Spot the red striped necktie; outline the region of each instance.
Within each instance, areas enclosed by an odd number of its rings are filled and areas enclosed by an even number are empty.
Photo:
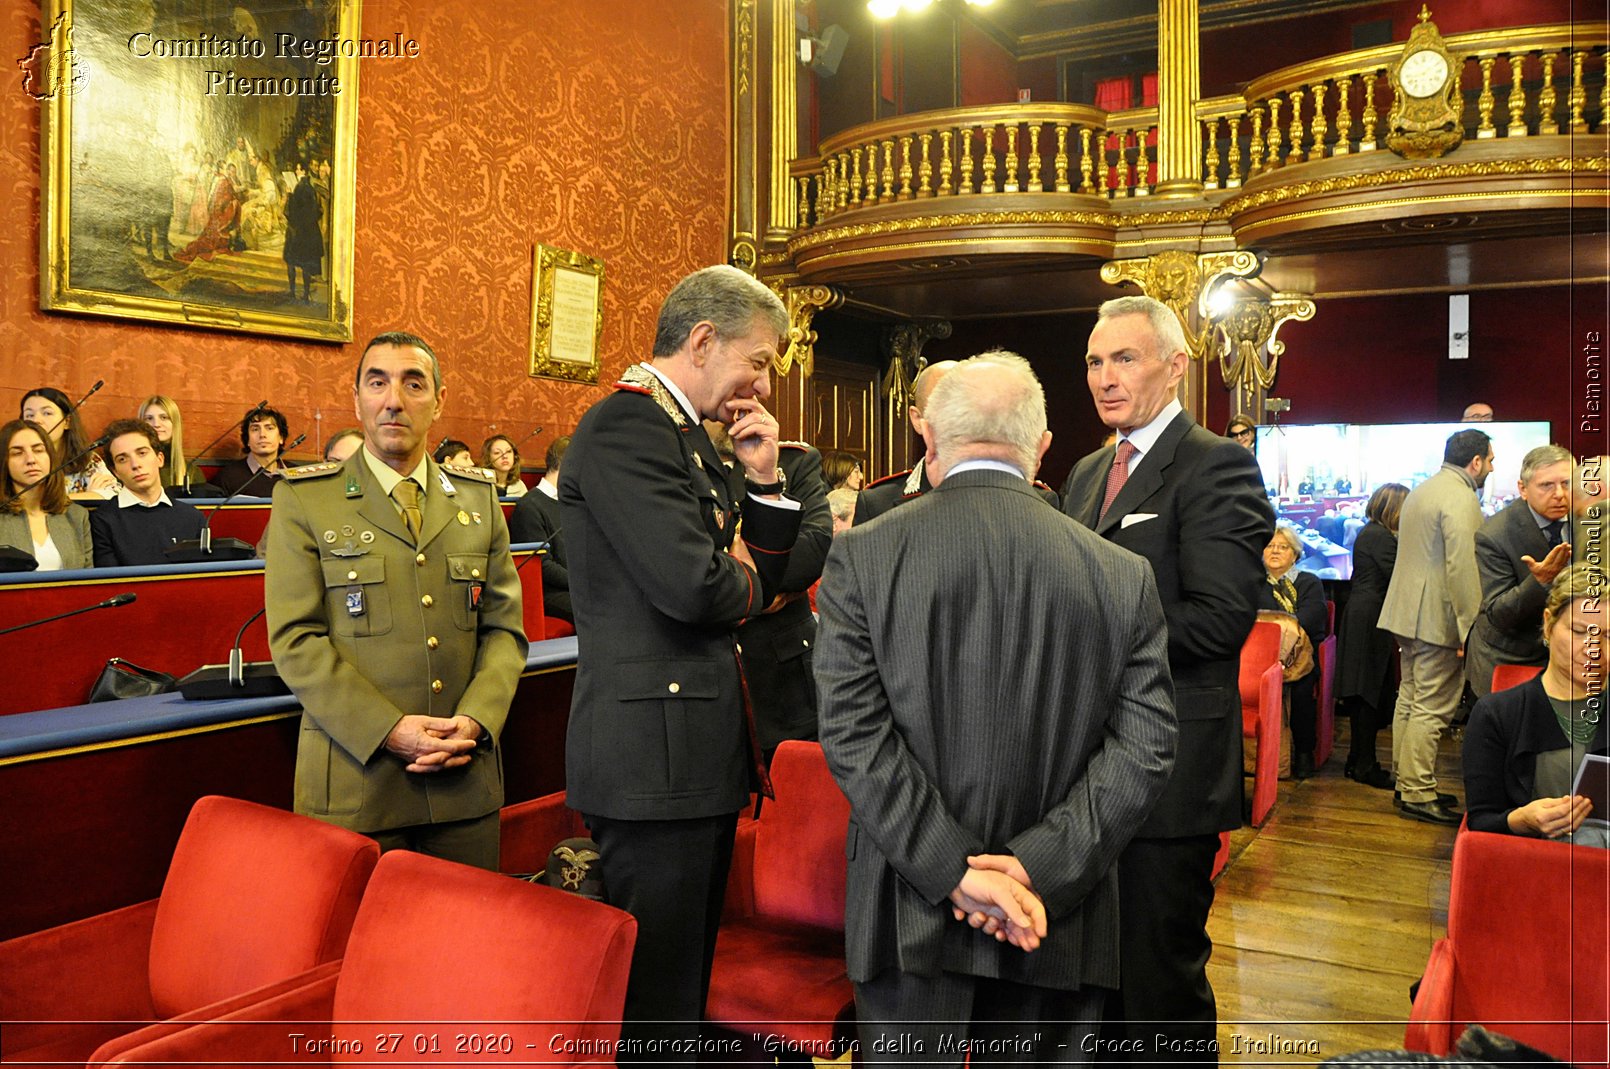
[[[1102,506],[1098,518],[1098,522],[1103,519],[1128,478],[1129,463],[1139,451],[1129,440],[1125,439],[1118,443],[1114,462],[1108,474]]]

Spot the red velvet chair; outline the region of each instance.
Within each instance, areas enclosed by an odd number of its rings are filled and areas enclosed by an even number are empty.
[[[1335,623],[1336,608],[1334,601],[1327,601],[1328,618],[1327,633],[1315,653],[1320,671],[1317,696],[1316,741],[1314,760],[1316,769],[1323,767],[1333,750],[1335,739],[1335,685],[1337,666],[1337,641]]]
[[[340,957],[380,849],[371,839],[319,821],[245,801],[209,795],[196,802],[178,842],[160,898],[0,943],[0,1005],[7,1022],[0,1034],[0,1060],[82,1062],[102,1044],[136,1030],[144,1022],[212,1017],[239,997]]]
[[[343,962],[308,973],[304,983],[218,1018],[119,1052],[117,1060],[97,1058],[91,1064],[213,1064],[242,1062],[328,1064],[613,1064],[637,923],[628,913],[575,895],[400,849],[383,856],[364,896]],[[314,1049],[291,1050],[291,1033],[329,1042]]]
[[[718,936],[707,1008],[709,1020],[745,1034],[757,1032],[776,1035],[800,1045],[804,1051],[824,1056],[843,1052],[853,1035],[853,989],[847,977],[843,934],[846,872],[845,844],[850,806],[830,774],[819,744],[789,740],[778,747],[770,771],[777,797],[763,804],[758,820],[739,825],[725,910]]]
[[[1466,831],[1455,842],[1446,937],[1435,943],[1410,1017],[1404,1044],[1408,1049],[1446,1055],[1467,1023],[1480,1024],[1577,1066],[1605,1065],[1610,998],[1606,969],[1610,967],[1610,850],[1519,836]]]
[[[1490,690],[1495,692],[1513,687],[1530,680],[1542,672],[1542,666],[1500,664],[1494,667]]]
[[[500,869],[506,873],[529,874],[544,871],[553,848],[564,839],[590,836],[580,815],[565,805],[565,792],[560,791],[504,807],[500,814]]]
[[[1241,650],[1239,681],[1243,718],[1243,737],[1256,740],[1251,817],[1253,826],[1262,826],[1274,806],[1277,798],[1283,703],[1283,673],[1279,658],[1281,633],[1279,625],[1271,622],[1257,622],[1253,626]]]

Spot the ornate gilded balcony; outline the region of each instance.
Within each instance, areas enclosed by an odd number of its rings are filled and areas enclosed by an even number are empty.
[[[1610,98],[1605,62],[1610,22],[1580,23],[1471,32],[1443,38],[1457,90],[1446,90],[1450,115],[1440,158],[1406,158],[1403,130],[1393,139],[1390,125],[1400,103],[1390,72],[1405,52],[1404,42],[1332,56],[1275,71],[1250,83],[1243,94],[1197,102],[1194,115],[1201,132],[1200,195],[1158,197],[1153,190],[1161,137],[1168,136],[1155,108],[1110,114],[1081,104],[1041,103],[923,112],[855,127],[822,142],[819,156],[793,161],[799,225],[787,242],[788,258],[802,279],[845,282],[937,271],[968,272],[1128,255],[1187,234],[1204,246],[1316,251],[1393,240],[1425,241],[1427,232],[1455,226],[1488,234],[1548,234],[1603,227],[1607,198],[1605,130]]]

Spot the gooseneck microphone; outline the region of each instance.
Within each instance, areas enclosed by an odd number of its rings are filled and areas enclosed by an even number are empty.
[[[251,697],[263,697],[290,693],[272,661],[244,662],[242,649],[243,637],[249,627],[266,613],[266,605],[252,614],[238,631],[226,665],[204,665],[185,676],[177,683],[180,692],[186,700],[206,700]]]
[[[236,490],[215,505],[207,509],[202,527],[197,538],[179,541],[164,551],[168,563],[199,563],[210,561],[250,560],[256,556],[256,548],[250,543],[238,538],[213,539],[210,524],[217,512],[237,497],[245,495],[247,488],[267,469],[259,469]],[[293,448],[305,439],[304,433],[285,448]]]
[[[126,592],[114,596],[98,603],[6,628],[0,630],[0,635],[8,634],[85,613],[101,609],[118,607],[132,603],[138,599],[135,593]]]

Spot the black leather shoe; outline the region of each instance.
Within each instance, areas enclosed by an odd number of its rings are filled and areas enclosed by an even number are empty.
[[[1294,779],[1301,780],[1312,777],[1315,771],[1313,755],[1309,753],[1296,753],[1292,759],[1292,774]]]
[[[1349,771],[1349,778],[1359,783],[1378,789],[1393,789],[1395,780],[1377,763],[1373,763],[1367,767],[1361,769],[1356,767]]]
[[[1458,801],[1456,796],[1439,792],[1436,797],[1436,802],[1441,805],[1448,807],[1455,805]],[[1393,802],[1395,808],[1402,809],[1404,804],[1400,791],[1394,789]]]
[[[1463,816],[1462,812],[1450,808],[1439,801],[1421,803],[1405,802],[1400,806],[1400,816],[1436,824],[1454,826],[1459,824]]]

